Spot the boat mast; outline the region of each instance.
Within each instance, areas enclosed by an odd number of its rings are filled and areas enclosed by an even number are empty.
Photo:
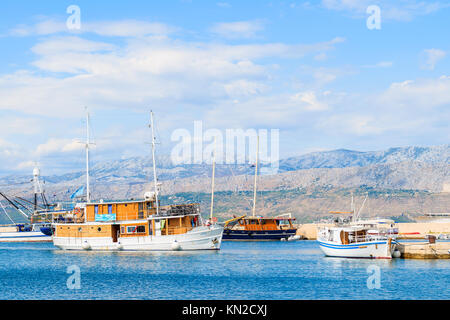
[[[216,138],[214,135],[214,146],[212,166],[212,176],[211,195],[211,202],[210,215],[210,219],[212,222],[213,214],[214,196],[215,177],[216,155]]]
[[[256,161],[255,169],[254,182],[254,192],[253,203],[252,216],[255,217],[256,203],[257,184],[258,166],[259,147],[259,134],[257,137],[257,142]]]
[[[89,152],[90,142],[89,123],[89,113],[87,107],[86,110],[86,129],[87,133],[86,148],[86,203],[90,203],[90,185],[89,166]]]
[[[37,211],[38,203],[38,194],[42,193],[40,186],[39,178],[40,174],[40,171],[38,167],[35,167],[33,170],[33,175],[34,193],[34,199],[33,208],[35,213]]]
[[[156,167],[155,150],[156,144],[156,140],[154,132],[154,128],[153,111],[151,111],[151,125],[150,123],[152,134],[152,149],[153,167],[154,187],[155,191],[156,209],[156,215],[159,215],[159,210],[158,191],[157,182]]]
[[[355,211],[354,203],[353,190],[351,193],[351,205],[352,219],[354,219]]]

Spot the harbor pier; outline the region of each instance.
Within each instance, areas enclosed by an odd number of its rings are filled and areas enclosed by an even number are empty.
[[[397,249],[400,251],[401,255],[400,257],[406,259],[450,259],[450,242],[446,241],[447,242],[439,242],[435,243],[425,242],[417,242],[401,243],[401,242],[397,245]]]

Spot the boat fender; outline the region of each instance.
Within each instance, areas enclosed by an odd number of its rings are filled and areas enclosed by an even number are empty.
[[[401,252],[397,249],[393,251],[392,256],[394,258],[400,258],[401,256]]]
[[[172,250],[176,251],[181,250],[181,247],[179,243],[175,240],[174,241],[171,246]]]
[[[117,250],[122,250],[123,249],[123,245],[119,242],[119,244],[118,242],[116,246]]]
[[[88,250],[91,249],[91,245],[86,241],[84,241],[82,245],[82,247],[84,250]]]

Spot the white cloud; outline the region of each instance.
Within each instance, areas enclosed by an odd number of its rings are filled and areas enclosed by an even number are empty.
[[[382,61],[372,65],[364,65],[363,68],[388,68],[393,66],[393,62],[389,61]]]
[[[219,2],[218,1],[217,6],[225,8],[230,8],[231,6],[232,5],[226,2]]]
[[[175,27],[172,27],[162,23],[137,20],[102,21],[98,22],[82,22],[80,30],[73,29],[69,30],[66,25],[65,21],[51,19],[47,19],[39,22],[33,25],[20,25],[10,30],[9,35],[22,37],[40,35],[38,36],[64,33],[76,35],[87,33],[110,37],[139,37],[153,35],[165,36],[177,30]]]
[[[96,42],[83,39],[79,37],[51,37],[40,42],[31,49],[38,57],[32,64],[38,68],[37,72],[21,71],[0,77],[0,109],[20,111],[26,114],[50,115],[58,117],[82,117],[83,106],[94,106],[99,109],[124,108],[141,108],[150,105],[162,105],[175,109],[182,105],[212,105],[219,99],[239,99],[246,95],[257,95],[270,89],[271,74],[274,70],[272,66],[259,62],[262,58],[292,59],[333,49],[336,44],[342,42],[343,38],[336,38],[329,41],[312,44],[287,45],[275,43],[248,45],[234,45],[184,42],[166,39],[158,39],[150,38],[127,42],[126,47],[117,47],[104,42]]]
[[[252,21],[242,21],[222,23],[216,23],[211,29],[212,32],[222,37],[233,39],[240,38],[252,38],[256,36],[258,32],[264,30],[264,22],[257,20]]]
[[[339,115],[331,115],[330,117],[324,118],[319,122],[318,126],[324,130],[328,132],[336,132],[343,133],[360,136],[371,135],[378,135],[384,132],[388,129],[374,117],[369,115],[349,114],[343,114]]]
[[[450,106],[450,77],[446,76],[442,76],[436,79],[424,79],[415,81],[409,80],[399,83],[393,83],[384,93],[379,96],[378,100],[381,103],[388,104],[397,108],[406,108],[411,111],[416,110],[430,110],[430,109],[446,105]]]
[[[4,162],[9,163],[15,161],[19,156],[20,158],[20,149],[18,145],[9,141],[0,138],[0,163]]]
[[[291,97],[292,101],[297,102],[303,105],[304,110],[313,111],[320,111],[327,110],[329,106],[325,103],[318,101],[318,100],[315,93],[311,91],[306,91],[308,92],[303,92],[295,94],[292,98]]]
[[[84,149],[84,145],[80,142],[68,139],[50,138],[46,143],[38,145],[35,151],[36,156],[46,156],[50,155],[54,153],[69,153],[74,151],[78,151]]]
[[[0,127],[0,134],[3,136],[7,136],[15,134],[26,135],[31,135],[39,133],[42,127],[41,123],[36,119],[20,117],[5,116],[7,117],[2,117],[2,124]]]
[[[410,21],[418,16],[425,15],[438,11],[444,8],[449,7],[450,3],[445,3],[438,1],[430,2],[426,1],[410,0],[395,1],[387,0],[322,0],[322,6],[327,9],[348,12],[357,18],[367,17],[366,11],[369,5],[376,5],[380,6],[382,20]]]
[[[437,62],[441,60],[446,56],[446,52],[442,50],[438,49],[427,49],[422,52],[423,60],[421,68],[423,69],[430,70],[434,70],[437,63]]]
[[[20,170],[34,168],[38,166],[36,162],[34,161],[22,161],[24,162],[20,162],[16,167],[16,169]]]
[[[349,95],[337,102],[333,96],[333,111],[325,117],[318,119],[316,127],[320,129],[327,135],[332,134],[337,137],[349,137],[349,139],[356,139],[356,137],[370,137],[374,139],[391,141],[396,138],[409,139],[416,136],[425,137],[432,133],[442,135],[442,140],[448,136],[448,125],[450,118],[450,77],[443,76],[435,79],[409,80],[397,83],[393,83],[384,91],[366,95]]]

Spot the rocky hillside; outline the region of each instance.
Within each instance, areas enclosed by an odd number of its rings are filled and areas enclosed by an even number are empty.
[[[381,216],[398,216],[406,213],[415,216],[427,212],[448,212],[450,208],[450,176],[449,145],[425,148],[392,148],[384,151],[364,152],[341,150],[312,153],[279,161],[281,170],[278,174],[259,176],[258,181],[258,199],[257,206],[259,214],[268,215],[290,212],[302,222],[313,221],[327,216],[328,210],[348,210],[350,192],[354,192],[360,202],[368,192],[370,199],[367,214]],[[153,189],[151,158],[131,158],[127,159],[95,164],[91,172],[92,190],[93,197],[97,199],[118,199],[141,198],[145,191]],[[193,165],[173,166],[169,157],[160,157],[157,162],[158,172],[161,183],[162,202],[167,203],[199,202],[203,211],[208,212],[210,204],[211,165]],[[252,204],[253,169],[249,164],[237,166],[217,165],[215,211],[222,221],[235,214],[245,214],[250,212]],[[47,197],[50,201],[67,200],[74,191],[85,183],[85,172],[75,172],[62,175],[44,177]],[[30,199],[32,191],[30,176],[11,176],[0,179],[0,190],[12,196],[17,195]]]

